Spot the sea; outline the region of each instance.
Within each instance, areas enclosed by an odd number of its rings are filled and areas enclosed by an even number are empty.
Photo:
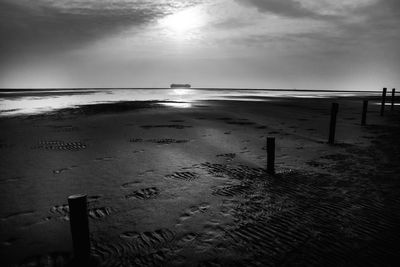
[[[207,100],[259,101],[264,101],[269,98],[323,98],[346,97],[378,96],[382,93],[378,91],[357,91],[303,90],[265,89],[245,89],[197,88],[159,88],[155,89],[151,88],[113,88],[111,89],[8,89],[0,90],[0,116],[12,116],[41,114],[67,108],[77,108],[83,105],[90,105],[102,103],[112,103],[124,101],[158,101],[163,105],[179,108],[189,108],[197,102]]]

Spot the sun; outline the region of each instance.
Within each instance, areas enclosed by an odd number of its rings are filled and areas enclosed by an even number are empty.
[[[194,30],[199,28],[204,25],[204,19],[199,8],[190,8],[184,10],[168,16],[160,20],[160,25],[165,29],[171,34],[173,34],[177,36],[181,36],[188,33],[192,32]]]

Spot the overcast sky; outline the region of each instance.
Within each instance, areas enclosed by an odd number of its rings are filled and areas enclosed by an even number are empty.
[[[323,89],[377,90],[383,87],[397,87],[400,83],[400,0],[172,0],[0,0],[0,88],[85,87],[167,87],[171,83],[190,83],[195,87],[294,88]]]

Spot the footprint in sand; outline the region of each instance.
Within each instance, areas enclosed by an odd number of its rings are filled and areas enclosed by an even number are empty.
[[[20,263],[22,264],[17,265],[15,265],[19,267],[32,266],[69,266],[72,258],[71,254],[67,252],[52,252],[52,253],[41,255],[37,255],[29,257],[25,259]]]
[[[31,147],[34,149],[40,149],[60,151],[77,151],[82,150],[87,148],[86,144],[83,143],[79,141],[77,142],[66,142],[57,140],[55,141],[40,141],[37,146]]]
[[[178,223],[175,225],[177,226],[181,226],[183,223],[197,214],[206,212],[210,207],[210,204],[206,202],[204,202],[198,205],[194,206],[193,206],[185,210],[185,211],[178,219]]]
[[[200,176],[196,173],[192,172],[188,172],[184,171],[185,172],[176,172],[172,174],[168,175],[165,176],[165,178],[175,179],[177,180],[188,181],[192,181],[198,179]]]
[[[93,208],[88,210],[88,212],[89,218],[96,219],[101,219],[105,217],[110,215],[113,211],[111,208],[107,207],[100,207],[96,208]]]
[[[160,194],[160,190],[159,189],[155,187],[150,187],[152,188],[146,188],[135,191],[125,196],[126,199],[134,199],[145,200],[155,198]]]
[[[98,207],[93,207],[97,201],[97,200],[101,198],[101,196],[90,196],[86,199],[88,199],[88,214],[89,218],[94,219],[101,219],[109,215],[114,212],[114,209],[107,207],[102,206]],[[49,217],[45,218],[45,220],[58,219],[69,221],[69,205],[67,204],[63,204],[61,205],[56,205],[52,207],[51,207],[49,211],[50,215]]]
[[[69,220],[69,205],[67,204],[63,204],[61,205],[56,205],[52,207],[51,207],[49,211],[51,215],[50,219],[53,218],[55,218],[63,220]]]
[[[63,204],[65,205],[58,205],[54,206],[50,209],[50,213],[53,215],[47,218],[49,219],[55,218],[68,221],[69,219],[69,208],[68,204]],[[88,214],[89,218],[94,219],[100,219],[105,217],[111,214],[112,213],[112,209],[108,207],[97,207],[99,208],[94,208],[88,209]]]

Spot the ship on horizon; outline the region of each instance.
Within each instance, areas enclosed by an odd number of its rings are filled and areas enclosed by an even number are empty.
[[[189,84],[176,84],[174,83],[170,85],[170,88],[191,88],[191,85]]]

